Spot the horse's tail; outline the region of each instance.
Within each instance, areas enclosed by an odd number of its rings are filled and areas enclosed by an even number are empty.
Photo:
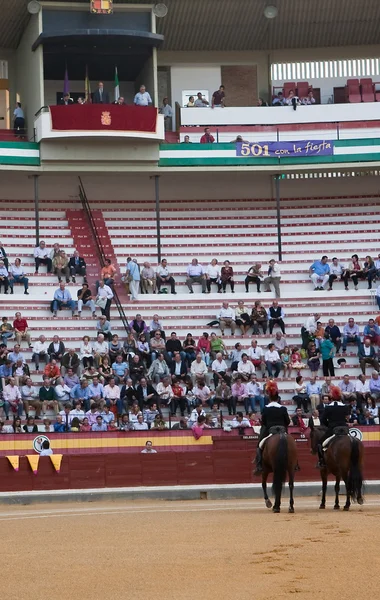
[[[273,460],[273,491],[275,495],[279,493],[281,494],[283,483],[285,482],[288,465],[288,449],[287,436],[284,434],[280,434],[280,438],[278,444],[275,456]]]
[[[348,477],[348,492],[353,502],[355,502],[362,497],[362,492],[363,480],[360,457],[360,443],[357,439],[353,438],[351,445],[351,453],[349,470]]]

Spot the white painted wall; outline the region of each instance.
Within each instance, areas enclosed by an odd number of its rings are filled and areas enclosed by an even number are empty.
[[[56,92],[62,92],[63,88],[63,80],[44,80],[44,89],[45,105],[52,105],[56,104]],[[120,95],[125,97],[125,102],[129,104],[133,103],[134,93],[134,82],[120,81]],[[79,81],[70,81],[70,93],[82,93],[84,97],[84,79]],[[104,89],[108,91],[110,95],[110,100],[114,102],[114,81],[104,81]],[[97,89],[98,81],[91,81],[91,91],[93,92]]]
[[[177,65],[171,67],[171,95],[173,108],[176,102],[182,104],[182,90],[194,90],[198,91],[205,90],[209,90],[209,98],[212,94],[221,84],[221,65],[206,65],[183,64]],[[173,128],[175,128],[175,115],[173,121]]]

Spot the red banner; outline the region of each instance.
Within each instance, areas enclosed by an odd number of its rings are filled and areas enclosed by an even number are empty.
[[[52,130],[61,131],[120,131],[143,132],[155,133],[157,125],[157,109],[153,107],[127,106],[99,104],[73,104],[66,106],[67,105],[50,106],[50,110],[52,126]]]

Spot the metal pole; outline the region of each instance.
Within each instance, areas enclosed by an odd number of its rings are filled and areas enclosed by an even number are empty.
[[[35,175],[33,176],[34,182],[34,192],[35,210],[35,214],[36,234],[36,246],[38,246],[40,242],[40,235],[39,214],[39,175]]]
[[[158,263],[162,262],[161,261],[161,242],[160,219],[160,206],[159,185],[159,175],[154,175],[155,183],[155,190],[156,212],[156,219],[157,241],[157,251]]]
[[[282,262],[282,252],[281,229],[281,222],[280,199],[280,176],[276,175],[275,179],[276,197],[276,204],[277,222],[277,226],[278,248],[278,260]]]

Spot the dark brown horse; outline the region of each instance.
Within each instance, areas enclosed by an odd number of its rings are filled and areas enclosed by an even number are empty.
[[[281,432],[273,434],[270,438],[266,440],[263,452],[262,461],[263,468],[262,475],[262,485],[265,502],[267,508],[272,508],[272,504],[268,497],[267,490],[267,479],[269,474],[273,472],[273,490],[275,497],[275,502],[272,511],[279,514],[280,510],[282,489],[288,473],[288,480],[290,499],[288,513],[294,513],[294,501],[293,497],[294,481],[294,475],[297,462],[297,452],[296,443],[292,436]]]
[[[362,505],[363,501],[362,491],[363,485],[363,480],[362,469],[364,449],[362,442],[348,435],[339,435],[332,440],[328,448],[324,453],[325,466],[321,467],[320,471],[322,482],[322,498],[319,508],[325,510],[327,484],[327,480],[330,473],[335,476],[335,499],[334,510],[340,510],[339,499],[340,481],[343,479],[346,489],[346,502],[343,510],[348,511],[352,501]],[[325,427],[314,427],[311,422],[311,432],[310,436],[312,452],[316,454],[319,442],[326,431]]]

